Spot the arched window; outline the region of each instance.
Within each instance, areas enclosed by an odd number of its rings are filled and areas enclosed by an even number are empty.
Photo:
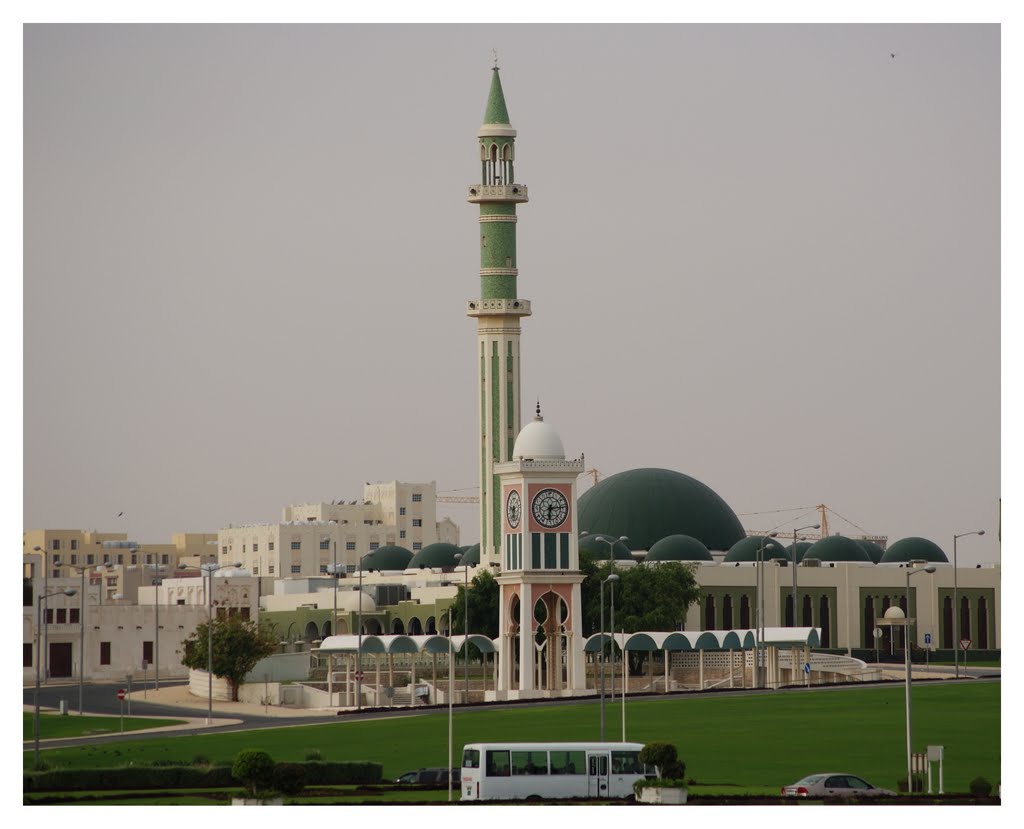
[[[401,619],[397,618],[392,620],[391,627],[391,633],[394,635],[401,635],[405,633],[404,623]]]
[[[873,632],[876,625],[875,622],[876,616],[874,606],[874,598],[869,595],[866,599],[864,607],[864,625],[862,647],[869,648],[874,647],[875,643]]]
[[[785,624],[790,627],[794,626],[794,612],[793,597],[791,593],[786,595],[785,612]]]
[[[733,604],[731,595],[727,594],[723,598],[722,621],[722,628],[728,630],[733,628]]]
[[[988,640],[988,620],[987,603],[984,597],[979,597],[977,604],[977,617],[978,621],[977,628],[977,647],[981,649],[988,649],[989,645]]]
[[[803,596],[802,609],[802,627],[813,627],[812,604],[812,598],[808,595]]]
[[[905,649],[907,644],[907,626],[899,628],[897,636],[898,647],[901,649]],[[904,618],[909,618],[910,614],[909,614],[906,594],[901,594],[899,601],[899,605],[904,614]]]
[[[707,595],[705,602],[705,611],[704,630],[715,630],[715,600],[713,596]]]
[[[317,624],[311,621],[305,626],[304,637],[305,641],[313,641],[319,637],[319,630]]]
[[[959,635],[961,639],[967,638],[971,638],[970,603],[968,597],[964,596],[960,598],[960,624]]]
[[[427,635],[436,635],[437,631],[435,617],[429,615],[425,622],[425,631]]]
[[[827,648],[831,647],[830,634],[830,623],[829,600],[827,594],[820,597],[819,609],[820,627],[821,633],[820,638],[822,647]]]
[[[419,619],[415,616],[410,618],[408,625],[408,634],[413,636],[422,635],[423,631],[422,625]]]
[[[948,595],[943,601],[942,640],[941,648],[947,649],[957,647],[956,643],[953,642],[953,616],[952,599]]]
[[[328,619],[323,625],[321,631],[321,638],[326,638],[332,634],[331,622]]]
[[[743,630],[747,630],[751,629],[750,599],[748,595],[742,594],[740,601],[740,621],[739,628]]]
[[[884,652],[892,654],[893,650],[893,638],[892,633],[893,629],[891,625],[882,625],[883,636],[882,639],[882,648]],[[891,601],[888,595],[882,598],[882,612],[880,615],[884,617],[885,612],[891,605]]]

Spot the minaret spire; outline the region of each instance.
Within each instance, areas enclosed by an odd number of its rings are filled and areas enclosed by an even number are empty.
[[[468,202],[479,205],[480,298],[467,302],[467,314],[477,319],[480,401],[480,428],[481,564],[500,564],[502,504],[494,465],[510,460],[515,439],[521,428],[520,403],[520,317],[531,315],[530,302],[517,297],[516,216],[517,205],[528,201],[527,188],[515,181],[514,165],[516,130],[511,127],[495,52],[483,122],[477,134],[481,169],[480,183],[469,186]]]

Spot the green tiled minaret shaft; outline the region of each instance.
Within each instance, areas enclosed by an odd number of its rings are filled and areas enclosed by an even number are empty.
[[[482,125],[477,133],[481,171],[480,183],[469,186],[468,202],[479,205],[480,298],[467,302],[467,314],[477,319],[480,397],[480,476],[481,537],[480,560],[482,565],[501,564],[500,550],[502,507],[498,479],[493,470],[494,464],[510,460],[515,439],[521,429],[520,406],[520,317],[531,315],[530,302],[517,298],[516,205],[528,201],[527,188],[515,181],[514,164],[516,131],[511,127],[498,67],[492,69],[491,82]]]

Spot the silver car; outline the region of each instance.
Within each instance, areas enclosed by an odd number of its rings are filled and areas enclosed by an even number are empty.
[[[781,789],[782,796],[791,797],[823,798],[832,797],[870,797],[896,795],[893,791],[877,788],[863,779],[850,773],[832,773],[812,774],[791,785],[785,786]]]

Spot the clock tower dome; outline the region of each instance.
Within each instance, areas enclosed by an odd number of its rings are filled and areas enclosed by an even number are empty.
[[[501,575],[497,579],[500,588],[499,611],[499,660],[496,699],[505,699],[578,695],[586,691],[580,589],[583,577],[579,571],[576,481],[584,469],[584,458],[567,459],[557,432],[542,419],[538,403],[536,418],[518,433],[509,461],[493,466],[500,490]]]

